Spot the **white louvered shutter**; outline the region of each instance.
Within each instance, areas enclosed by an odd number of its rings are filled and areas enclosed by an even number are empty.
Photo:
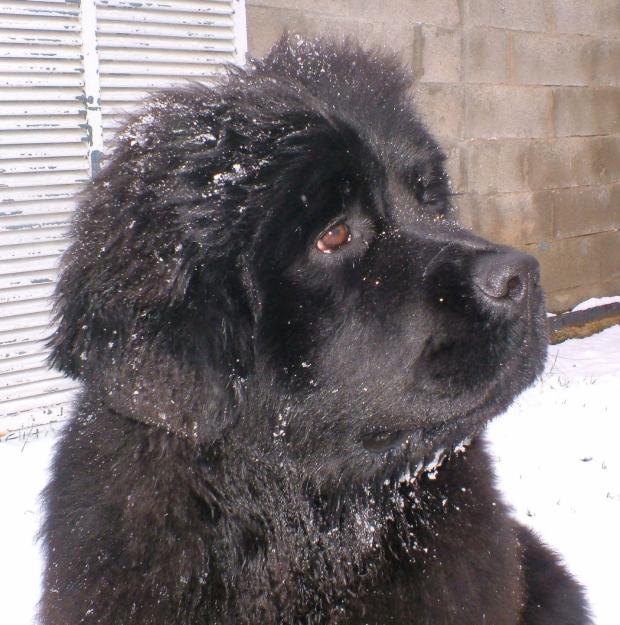
[[[89,176],[109,142],[122,116],[134,108],[150,91],[191,79],[205,81],[223,71],[225,64],[244,62],[246,49],[244,0],[81,0],[28,0],[0,2],[0,436],[65,418],[77,384],[46,368],[45,340],[51,332],[49,314],[59,255],[68,246],[67,229],[74,206],[74,194]]]
[[[97,37],[104,135],[104,142],[108,144],[122,116],[151,91],[161,87],[190,80],[206,80],[223,72],[225,64],[243,62],[245,55],[244,37],[237,34],[246,30],[240,3],[227,0],[151,0],[147,2],[135,2],[131,0],[96,0]]]
[[[50,296],[54,286],[58,256],[68,245],[66,230],[73,206],[72,196],[89,174],[79,6],[65,2],[14,1],[0,3],[0,416],[0,432],[62,418],[74,384],[45,366],[45,340],[49,333]]]

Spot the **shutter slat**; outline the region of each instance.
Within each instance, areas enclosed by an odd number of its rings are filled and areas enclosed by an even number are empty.
[[[53,4],[51,5],[59,4],[71,6],[75,6],[77,13],[77,8],[80,0],[15,0],[10,3],[12,5],[18,5],[27,4],[35,6],[36,5]],[[217,2],[221,0],[219,0],[211,0]]]
[[[12,245],[6,244],[0,244],[0,261],[19,259],[24,259],[55,254],[59,255],[66,250],[70,243],[68,239],[64,237],[42,241],[32,241],[27,238],[22,244],[16,244]],[[0,303],[4,294],[0,293]]]
[[[0,333],[11,331],[15,331],[24,330],[32,328],[44,327],[48,328],[50,321],[50,314],[48,310],[44,311],[32,312],[15,317],[0,317]],[[2,278],[0,278],[0,286],[2,282]]]
[[[2,358],[0,354],[0,380],[2,380],[2,376],[22,371],[28,371],[40,368],[45,362],[48,353],[46,349],[43,349],[28,355],[24,355],[16,359]]]
[[[53,215],[37,216],[35,221],[32,216],[15,216],[4,218],[0,224],[0,233],[7,233],[31,230],[47,229],[52,228],[68,228],[70,221],[70,214],[62,214],[58,215]],[[8,262],[0,270],[0,275],[11,273],[12,271]]]
[[[103,65],[107,62],[113,61],[120,62],[131,62],[135,65],[139,63],[186,63],[204,65],[229,63],[233,61],[233,56],[232,51],[225,51],[218,53],[210,52],[206,54],[193,49],[189,50],[175,50],[174,52],[170,50],[137,50],[133,48],[127,49],[119,47],[101,50],[99,55]]]
[[[19,74],[14,74],[0,73],[0,87],[20,87],[24,88],[45,87],[83,87],[83,80],[81,75],[61,74],[31,74],[27,73]]]
[[[54,143],[45,144],[44,142],[37,144],[4,146],[1,152],[0,165],[6,158],[6,162],[16,159],[32,159],[32,163],[36,163],[36,159],[43,159],[68,156],[80,156],[85,157],[85,147],[83,143],[77,142],[64,144]]]
[[[0,109],[0,123],[2,123],[5,117],[20,116],[32,116],[43,115],[47,116],[66,115],[83,115],[84,107],[82,103],[78,100],[66,102],[18,102],[4,103]]]
[[[4,203],[38,200],[53,200],[61,198],[69,198],[74,196],[76,192],[76,187],[69,185],[54,187],[55,186],[46,187],[26,188],[17,190],[15,189],[4,189],[0,188],[0,207]]]
[[[33,312],[51,311],[52,301],[50,298],[41,298],[39,299],[33,299],[26,301],[7,302],[3,303],[0,312],[0,321],[5,320],[9,323],[16,316],[29,314]],[[0,371],[3,369],[0,365]]]
[[[26,289],[5,289],[0,292],[0,303],[3,311],[6,305],[8,311],[10,312],[12,306],[20,304],[29,305],[29,303],[43,299],[49,299],[53,293],[55,283],[47,283],[43,284],[36,284]]]
[[[22,15],[31,16],[35,18],[48,17],[61,17],[65,18],[69,17],[74,19],[78,17],[78,8],[70,5],[64,6],[45,7],[41,3],[35,4],[24,1],[22,2],[12,2],[8,5],[0,5],[0,15]]]
[[[42,355],[42,358],[47,356],[48,350],[46,346],[47,338],[42,341],[25,342],[19,346],[19,350],[13,353],[9,353],[6,348],[0,348],[0,365],[7,369],[15,369],[20,358],[28,358],[37,354]]]
[[[45,215],[61,213],[71,213],[75,207],[75,200],[71,198],[69,199],[52,200],[33,202],[7,203],[0,205],[0,217],[8,218],[32,215]]]
[[[19,229],[15,231],[0,231],[0,247],[34,243],[34,242],[51,241],[62,239],[66,239],[67,235],[67,226],[46,228],[34,226],[28,229]]]
[[[51,284],[55,281],[57,272],[54,270],[42,270],[38,271],[33,271],[26,274],[4,275],[0,275],[0,290],[27,287],[37,284]]]
[[[183,36],[175,37],[159,37],[143,35],[141,36],[128,36],[120,33],[116,33],[108,35],[103,33],[98,36],[98,46],[102,54],[109,48],[122,48],[131,50],[136,49],[145,49],[168,50],[177,52],[182,50],[186,50],[196,52],[217,52],[234,53],[235,47],[232,43],[220,42],[209,40],[200,40],[193,38],[189,40]]]
[[[13,103],[26,101],[35,102],[61,102],[65,101],[72,102],[82,102],[84,97],[81,90],[69,87],[63,88],[50,88],[44,85],[35,89],[16,88],[12,86],[0,90],[0,101]]]
[[[230,0],[214,0],[178,1],[173,0],[159,1],[152,1],[146,0],[142,2],[137,2],[133,0],[98,0],[97,4],[101,7],[115,7],[133,10],[138,6],[144,8],[170,12],[176,11],[200,14],[214,14],[231,15],[234,11],[230,5]]]
[[[114,22],[102,21],[98,26],[98,32],[108,34],[147,35],[155,37],[180,37],[195,38],[199,40],[204,39],[233,40],[234,36],[228,26],[219,26],[214,25],[210,26],[196,26],[188,27],[184,25],[166,24],[159,25],[128,22]]]
[[[71,414],[71,405],[79,387],[77,383],[73,388],[43,395],[32,396],[8,402],[2,404],[3,413],[2,422],[3,429],[8,432],[25,429],[35,429],[46,424],[64,420]]]
[[[74,157],[76,158],[42,158],[35,161],[30,159],[9,159],[0,161],[0,175],[12,173],[65,171],[70,171],[83,170],[84,166],[84,158]],[[0,184],[2,180],[0,176]],[[2,214],[0,208],[0,215]]]
[[[119,89],[123,88],[134,89],[137,87],[146,91],[150,91],[169,87],[172,81],[178,84],[186,83],[193,77],[188,74],[184,80],[178,80],[178,74],[175,81],[175,75],[152,75],[112,76],[108,75],[101,78],[102,88],[108,88]],[[206,75],[204,73],[200,78],[207,79],[213,79],[224,72],[213,72]]]
[[[33,187],[34,185],[43,186],[48,186],[69,185],[82,183],[88,181],[88,170],[74,172],[72,171],[66,171],[58,172],[52,171],[18,174],[0,174],[0,185],[7,185],[16,189],[23,187]]]
[[[110,103],[118,103],[117,106],[122,106],[130,102],[134,107],[138,106],[138,103],[149,96],[150,92],[147,90],[138,90],[129,88],[125,89],[120,89],[112,87],[107,87],[101,94],[101,101],[104,111],[110,110]]]
[[[17,392],[22,396],[25,385],[31,385],[35,383],[47,383],[61,379],[61,374],[48,368],[44,360],[39,359],[39,366],[12,372],[3,373],[0,369],[0,398],[10,387],[14,387]]]
[[[79,51],[80,43],[80,35],[73,32],[66,32],[61,30],[54,32],[42,30],[41,31],[31,30],[24,30],[12,29],[14,30],[0,31],[0,44],[35,45],[43,45],[47,46],[52,45],[75,47]],[[2,24],[4,27],[4,20]]]
[[[81,58],[79,47],[75,46],[52,46],[40,44],[35,46],[30,42],[26,42],[22,45],[10,45],[6,43],[0,43],[0,58],[35,59],[68,59],[75,60],[79,63]],[[13,41],[14,44],[19,42]]]
[[[202,77],[203,78],[223,73],[225,69],[225,64],[215,61],[211,63],[205,62],[199,65],[185,65],[183,61],[179,63],[171,61],[166,63],[156,62],[144,63],[141,67],[138,75],[151,76],[170,76],[169,81],[182,76]],[[127,62],[112,62],[109,61],[101,63],[101,71],[105,78],[109,79],[110,75],[135,76],[137,73],[135,63]]]
[[[49,325],[42,325],[25,328],[10,330],[11,331],[0,332],[0,353],[3,353],[5,357],[14,357],[20,355],[22,347],[22,343],[35,342],[46,342],[51,332]]]
[[[63,129],[58,132],[53,130],[37,131],[38,132],[14,130],[7,130],[0,133],[0,145],[17,145],[47,143],[79,143],[82,139],[86,137],[84,129],[78,127],[70,131]]]
[[[61,129],[74,129],[82,124],[82,118],[78,115],[68,116],[36,115],[21,115],[19,116],[0,116],[0,132],[5,130],[28,131],[43,131]],[[37,135],[36,139],[41,139]]]
[[[10,407],[14,410],[26,398],[40,398],[44,401],[47,395],[50,400],[50,395],[61,392],[66,393],[66,391],[77,388],[76,382],[66,378],[60,374],[56,374],[54,378],[28,383],[2,389],[0,389],[0,403],[4,403],[4,408]]]
[[[65,17],[51,16],[38,16],[35,18],[29,15],[10,14],[9,16],[2,18],[2,25],[3,29],[13,29],[21,31],[45,31],[51,34],[45,38],[53,42],[57,32],[64,33],[80,31],[80,26],[77,19],[69,19]]]
[[[194,27],[206,26],[220,28],[232,28],[233,24],[231,17],[232,12],[209,12],[199,13],[195,12],[167,11],[155,10],[151,8],[145,9],[134,8],[130,11],[126,10],[118,10],[99,4],[98,11],[98,19],[100,23],[109,22],[139,24],[153,24],[180,25]]]
[[[63,73],[69,74],[74,73],[81,73],[81,65],[73,59],[63,59],[59,58],[37,59],[8,58],[3,60],[0,57],[0,74],[38,73],[43,74],[54,73],[52,74]]]

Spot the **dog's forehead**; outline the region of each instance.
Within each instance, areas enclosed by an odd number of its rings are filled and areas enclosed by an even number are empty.
[[[358,110],[381,108],[384,115],[388,108],[402,108],[413,82],[412,76],[405,70],[395,54],[385,50],[366,50],[353,41],[337,43],[321,39],[306,40],[296,36],[281,39],[256,68],[259,73],[275,74],[299,83],[319,97],[337,107],[352,105]]]
[[[366,50],[350,40],[337,44],[323,40],[308,40],[294,36],[283,39],[275,45],[270,54],[257,67],[257,74],[276,76],[288,84],[293,83],[316,100],[326,116],[339,119],[352,128],[360,142],[377,161],[374,169],[366,156],[353,167],[372,184],[379,183],[378,170],[382,170],[387,194],[397,204],[406,206],[406,212],[416,207],[420,213],[449,213],[449,183],[443,167],[444,155],[439,147],[420,122],[412,106],[412,77],[404,67],[396,55],[385,50]],[[352,160],[348,154],[345,159]]]

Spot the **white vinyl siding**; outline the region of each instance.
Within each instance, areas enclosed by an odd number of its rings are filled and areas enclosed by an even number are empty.
[[[77,384],[46,368],[46,340],[51,332],[49,315],[59,256],[68,245],[67,232],[74,205],[74,195],[96,167],[122,117],[153,90],[189,79],[207,81],[224,70],[226,64],[244,62],[246,50],[244,0],[105,0],[28,0],[0,2],[0,439],[5,433],[63,419]]]

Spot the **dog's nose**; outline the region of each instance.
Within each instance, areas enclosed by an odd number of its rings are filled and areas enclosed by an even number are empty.
[[[494,253],[487,253],[477,258],[473,267],[473,281],[487,305],[507,307],[515,311],[520,310],[527,298],[528,291],[539,284],[540,276],[538,261],[532,256],[518,252],[514,250],[504,252]]]

